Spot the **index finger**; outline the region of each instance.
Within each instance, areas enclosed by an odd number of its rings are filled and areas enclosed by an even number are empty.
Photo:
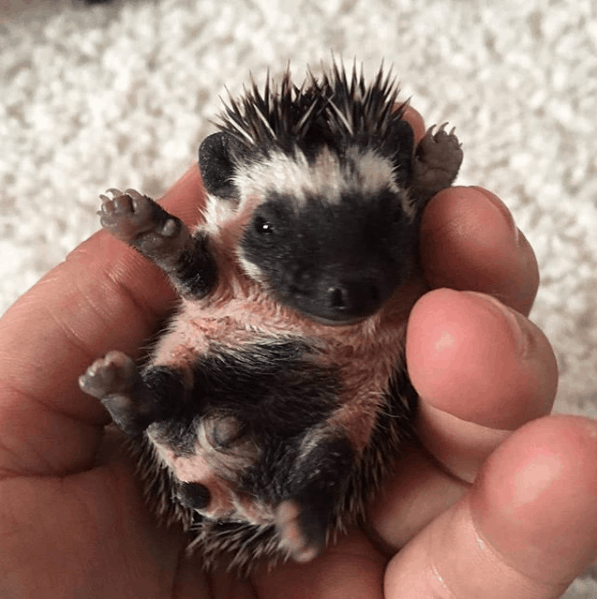
[[[421,259],[427,281],[431,288],[447,287],[458,290],[466,290],[487,293],[523,314],[528,315],[537,292],[539,283],[538,265],[532,248],[523,234],[515,225],[513,217],[503,202],[491,192],[479,187],[451,187],[438,193],[429,203],[424,213],[421,227],[420,240]]]

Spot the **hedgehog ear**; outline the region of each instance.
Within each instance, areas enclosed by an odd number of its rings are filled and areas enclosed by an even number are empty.
[[[231,197],[239,199],[239,193],[232,180],[239,160],[246,151],[240,142],[230,134],[225,132],[219,132],[209,136],[200,144],[198,162],[205,188],[208,193],[221,197]]]
[[[394,171],[398,184],[405,184],[409,182],[412,174],[412,166],[414,151],[414,134],[412,128],[408,122],[402,119],[398,119],[391,122],[384,140],[383,149],[384,153],[391,159],[394,165]]]

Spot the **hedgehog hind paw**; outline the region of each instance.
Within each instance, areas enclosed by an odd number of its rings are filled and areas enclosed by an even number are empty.
[[[276,511],[276,525],[281,540],[280,545],[294,561],[302,563],[309,562],[320,554],[325,543],[325,530],[316,514],[304,509],[295,500],[286,500],[279,505]]]
[[[84,374],[79,377],[79,385],[82,390],[88,394],[101,400],[109,395],[117,393],[124,393],[130,390],[134,385],[138,376],[138,370],[132,359],[122,352],[116,351],[110,351],[105,357],[95,360],[88,368]]]

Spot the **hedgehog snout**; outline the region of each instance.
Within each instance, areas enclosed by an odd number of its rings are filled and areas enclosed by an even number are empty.
[[[289,303],[307,316],[333,324],[347,324],[363,319],[376,313],[388,297],[390,292],[389,286],[382,281],[380,277],[375,277],[371,272],[360,275],[351,275],[321,276],[315,280],[311,279],[307,282],[305,278],[289,286],[290,294]]]
[[[381,291],[378,285],[375,281],[357,281],[341,281],[336,284],[329,287],[327,291],[327,302],[329,309],[339,314],[345,313],[349,315],[353,313],[358,314],[365,313],[367,314],[375,312],[379,306],[381,298]]]

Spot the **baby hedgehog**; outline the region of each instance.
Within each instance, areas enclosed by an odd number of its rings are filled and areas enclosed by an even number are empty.
[[[181,296],[178,310],[141,368],[119,350],[95,361],[80,379],[81,389],[102,401],[118,427],[131,438],[150,503],[166,522],[180,521],[190,537],[189,547],[200,551],[207,566],[216,561],[244,573],[262,559],[272,564],[281,557],[307,562],[349,525],[362,521],[368,503],[412,433],[417,398],[406,373],[404,359],[405,328],[410,308],[425,290],[418,259],[418,227],[427,200],[454,181],[463,156],[457,138],[443,129],[429,131],[415,148],[412,128],[403,117],[405,106],[396,106],[397,88],[382,68],[369,85],[361,74],[333,64],[319,79],[310,73],[301,88],[294,85],[288,71],[277,85],[268,79],[262,92],[254,83],[241,99],[227,102],[217,132],[204,140],[199,150],[199,166],[208,195],[202,222],[192,231],[150,198],[132,190],[106,192],[100,211],[102,227],[161,267]]]

